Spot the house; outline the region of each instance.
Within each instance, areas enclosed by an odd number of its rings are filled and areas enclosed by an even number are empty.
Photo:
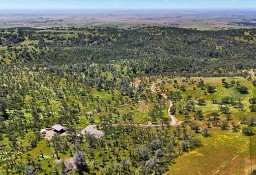
[[[66,132],[63,126],[59,125],[60,124],[56,124],[52,126],[53,131],[61,134]]]

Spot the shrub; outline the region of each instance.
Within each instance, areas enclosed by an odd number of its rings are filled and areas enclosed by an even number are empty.
[[[244,127],[242,130],[243,134],[247,136],[251,136],[254,135],[254,131],[253,131],[252,127]]]
[[[214,86],[208,86],[207,88],[207,92],[210,93],[212,93],[216,92],[216,87]]]
[[[238,90],[240,94],[248,94],[249,92],[248,87],[244,86],[240,86],[242,87],[238,87],[237,90]]]

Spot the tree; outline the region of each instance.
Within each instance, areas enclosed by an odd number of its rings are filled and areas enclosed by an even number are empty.
[[[225,104],[230,104],[234,103],[234,98],[230,96],[225,96],[227,97],[222,98],[222,103]]]
[[[121,169],[120,166],[120,164],[114,164],[113,167],[114,170],[112,170],[116,173],[114,174],[119,174]]]
[[[250,175],[256,175],[256,169],[254,169]]]
[[[228,122],[224,121],[223,121],[220,127],[221,127],[221,130],[228,130],[229,126]]]
[[[256,117],[249,117],[248,120],[248,126],[254,127],[256,124]]]
[[[250,107],[249,107],[251,112],[256,112],[256,105],[250,105]]]
[[[240,94],[248,94],[249,92],[248,87],[244,86],[241,86],[236,89],[238,90]]]
[[[256,98],[252,98],[250,99],[249,100],[250,104],[256,104]]]
[[[24,169],[24,174],[27,175],[36,175],[36,171],[35,173],[36,170],[34,166],[26,166],[25,171]]]
[[[205,106],[206,104],[206,103],[205,99],[200,99],[199,98],[198,103],[200,106]]]
[[[242,130],[243,134],[247,136],[251,136],[254,135],[254,131],[253,131],[252,127],[244,127]]]
[[[160,149],[159,149],[155,151],[155,156],[158,158],[165,156],[164,155],[163,151]]]
[[[230,114],[226,115],[227,122],[228,121],[232,120],[232,116]]]
[[[172,91],[170,93],[170,99],[176,102],[176,101],[180,101],[178,100],[182,99],[182,96],[180,92],[176,92]]]
[[[83,172],[89,172],[89,168],[86,162],[83,152],[82,152],[78,150],[76,150],[74,156],[74,161],[79,174],[83,174]]]
[[[240,125],[238,124],[233,123],[232,126],[232,131],[235,132],[239,132],[240,130]]]
[[[230,114],[230,110],[229,107],[225,106],[221,107],[220,108],[221,113],[226,114]]]
[[[160,149],[161,145],[160,146],[160,141],[158,140],[152,140],[150,144],[151,148],[154,150]]]
[[[212,93],[216,92],[216,87],[214,86],[208,86],[207,88],[207,92],[210,93]]]
[[[125,171],[129,170],[129,168],[131,164],[130,160],[125,158],[121,158],[121,162],[123,170]]]
[[[202,110],[198,110],[195,115],[194,114],[195,119],[199,120],[203,120],[204,118],[204,114],[203,116]]]
[[[68,173],[68,169],[63,161],[61,163],[61,175],[66,175]]]
[[[137,149],[137,152],[141,160],[147,161],[148,160],[150,156],[150,152],[148,148],[146,147],[141,147]]]
[[[187,111],[195,111],[195,105],[193,101],[191,100],[192,101],[188,101],[185,107]]]
[[[156,158],[154,157],[145,162],[145,166],[148,170],[149,169],[153,170],[155,168],[157,161],[156,163]]]
[[[214,112],[212,113],[208,116],[213,116],[213,125],[216,126],[218,125],[218,122],[220,119],[219,115],[220,116],[218,113]]]
[[[192,149],[197,148],[202,146],[202,140],[197,138],[193,138],[189,141],[190,145],[191,150]]]
[[[252,82],[254,87],[255,85],[256,87],[256,80],[255,80]]]
[[[186,86],[182,85],[180,88],[181,91],[185,92],[186,90]]]
[[[210,136],[209,131],[209,129],[208,128],[204,128],[202,131],[202,135],[205,137],[206,137]]]

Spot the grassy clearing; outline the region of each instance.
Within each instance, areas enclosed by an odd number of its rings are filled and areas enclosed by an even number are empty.
[[[245,174],[244,170],[248,167],[248,163],[247,159],[249,155],[249,137],[245,137],[240,133],[232,133],[220,131],[212,133],[211,137],[203,140],[204,146],[196,150],[189,153],[183,155],[177,159],[176,163],[170,166],[170,170],[165,174],[180,175],[187,175],[189,171],[189,175],[204,175],[208,174],[227,175],[238,175]],[[256,146],[254,143],[252,146],[252,150],[255,150]],[[256,157],[255,151],[253,152],[254,158],[253,156],[254,162]],[[255,141],[256,137],[253,137]]]

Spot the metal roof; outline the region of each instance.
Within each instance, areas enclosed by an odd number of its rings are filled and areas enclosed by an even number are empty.
[[[64,127],[58,124],[56,124],[52,126],[52,130],[53,129],[57,131],[60,131],[64,129]]]

